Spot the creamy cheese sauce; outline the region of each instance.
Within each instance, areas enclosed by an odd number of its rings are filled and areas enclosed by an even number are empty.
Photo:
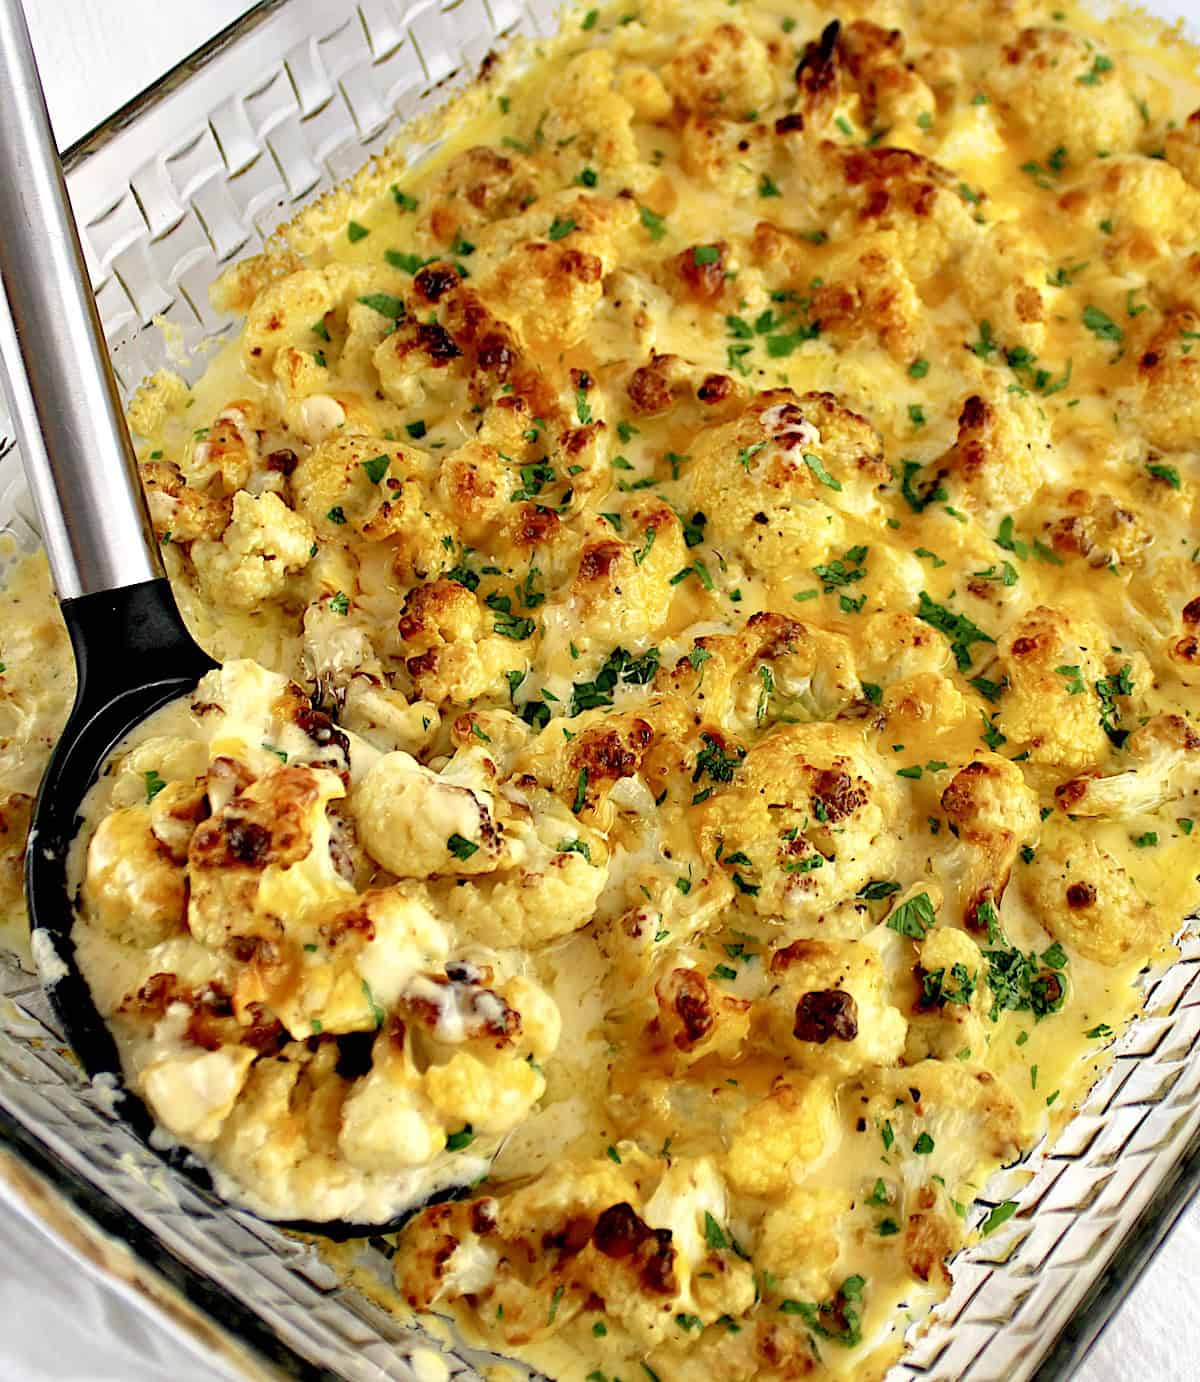
[[[493,69],[425,165],[385,159],[216,286],[217,301],[246,320],[193,387],[166,372],[145,383],[131,411],[155,524],[188,623],[226,667],[123,747],[92,795],[76,853],[79,961],[119,1041],[127,1079],[232,1197],[272,1217],[384,1219],[443,1187],[486,1179],[466,1201],[424,1209],[396,1238],[394,1306],[450,1317],[468,1339],[569,1379],[881,1377],[911,1321],[947,1292],[952,1254],[1009,1213],[975,1206],[993,1169],[1016,1161],[1069,1118],[1200,897],[1200,533],[1200,123],[1196,51],[1150,27],[1038,3],[649,4],[569,16],[560,38]],[[18,810],[64,710],[65,653],[36,567],[0,609],[1,688],[16,707],[0,780]]]

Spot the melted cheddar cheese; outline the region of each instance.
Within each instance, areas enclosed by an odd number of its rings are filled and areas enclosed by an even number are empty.
[[[79,956],[137,1087],[167,1133],[206,1160],[228,1194],[272,1216],[378,1220],[491,1170],[468,1198],[421,1209],[397,1237],[396,1291],[412,1310],[451,1311],[468,1336],[567,1379],[881,1377],[913,1316],[946,1293],[952,1254],[1011,1212],[980,1203],[989,1172],[1028,1153],[1077,1103],[1198,897],[1200,790],[1200,115],[1195,53],[1177,40],[1036,1],[643,4],[570,17],[559,40],[489,69],[435,155],[414,170],[387,159],[216,285],[216,300],[245,323],[193,387],[165,373],[144,384],[132,410],[152,514],[184,613],[225,667],[123,749],[94,795],[80,850]]]

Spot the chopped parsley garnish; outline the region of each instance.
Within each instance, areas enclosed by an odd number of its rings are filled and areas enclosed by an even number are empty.
[[[913,460],[902,461],[903,470],[901,482],[901,493],[913,511],[920,513],[932,503],[946,500],[948,496],[947,492],[940,482],[940,477],[936,476],[921,489],[914,485],[914,478],[924,469],[921,463]]]
[[[726,1234],[711,1213],[705,1211],[704,1219],[705,1227],[705,1237],[707,1245],[712,1249],[718,1251],[727,1249],[728,1245]]]
[[[452,1152],[460,1151],[472,1143],[475,1135],[471,1124],[466,1124],[461,1128],[448,1136],[446,1142],[446,1150]]]
[[[151,803],[160,792],[166,787],[167,783],[160,775],[157,770],[150,770],[143,773],[143,777],[145,792],[145,799],[147,804]]]
[[[1105,312],[1090,303],[1085,307],[1081,318],[1084,326],[1100,339],[1113,341],[1119,344],[1123,339],[1123,329],[1109,317]]]
[[[572,218],[564,218],[556,216],[547,231],[547,238],[552,241],[557,241],[562,239],[576,228],[576,221]]]
[[[885,920],[888,928],[916,940],[923,940],[928,931],[935,925],[935,915],[933,906],[927,893],[923,892],[916,895],[894,909]]]
[[[644,205],[639,205],[639,211],[642,224],[650,234],[653,240],[658,240],[664,237],[666,232],[665,218],[655,213],[649,208]]]
[[[1151,477],[1163,481],[1176,491],[1181,490],[1181,482],[1178,470],[1173,466],[1157,463],[1147,462],[1146,471]]]
[[[959,670],[965,670],[971,665],[971,646],[977,642],[994,644],[995,639],[979,628],[965,615],[955,613],[931,600],[926,591],[920,591],[917,617],[946,635],[951,640],[951,647]]]
[[[333,612],[344,616],[348,614],[349,600],[348,596],[342,591],[338,591],[331,598],[329,602],[329,608]]]
[[[1060,665],[1054,669],[1056,673],[1066,679],[1066,688],[1069,694],[1073,695],[1082,694],[1087,690],[1082,675],[1080,665]]]
[[[390,188],[392,196],[397,205],[406,212],[413,212],[418,210],[419,200],[404,192],[398,187],[394,185]]]
[[[1128,696],[1133,693],[1134,685],[1131,676],[1131,664],[1126,663],[1115,676],[1101,678],[1096,683],[1096,691],[1100,701],[1100,723],[1110,741],[1117,747],[1122,747],[1130,732],[1117,727],[1115,721],[1120,719],[1120,708],[1115,701],[1117,696]]]
[[[842,491],[842,484],[828,472],[820,458],[813,453],[805,452],[802,456],[804,462],[820,482],[827,487],[835,491]]]
[[[529,638],[533,633],[536,626],[534,619],[516,615],[512,612],[512,602],[511,597],[494,592],[486,597],[486,604],[493,610],[495,617],[492,630],[498,635],[518,641]]]
[[[948,979],[945,967],[923,973],[921,1002],[924,1006],[941,1008],[948,1004],[965,1006],[969,1004],[977,986],[977,975],[973,975],[962,963],[955,963],[950,967]]]
[[[622,647],[617,647],[610,653],[593,681],[576,682],[572,689],[571,716],[578,715],[581,711],[613,704],[613,693],[620,682],[630,685],[644,685],[652,680],[659,666],[660,655],[658,647],[651,648],[639,658],[635,658]]]
[[[867,572],[861,564],[865,561],[869,551],[868,547],[860,545],[848,549],[842,557],[827,564],[820,564],[811,568],[823,585],[823,593],[828,594],[839,588],[844,587],[863,578]]]
[[[1003,1225],[1016,1213],[1018,1207],[1015,1201],[1006,1201],[993,1208],[981,1226],[981,1231],[984,1236],[989,1235]]]
[[[464,861],[471,858],[478,851],[479,845],[457,833],[451,833],[446,842],[448,851],[456,858]]]
[[[382,1026],[386,1018],[386,1011],[377,1003],[369,983],[364,979],[361,986],[362,991],[370,1009],[376,1028]]]
[[[1099,85],[1101,75],[1112,70],[1114,65],[1112,59],[1102,54],[1096,54],[1088,71],[1077,78],[1077,83],[1089,86]]]
[[[914,1143],[914,1152],[921,1155],[927,1155],[931,1153],[935,1150],[935,1145],[934,1141],[927,1132],[922,1132],[918,1137]]]
[[[735,747],[732,752],[727,752],[719,740],[707,732],[702,732],[701,738],[705,746],[697,755],[692,780],[694,784],[698,783],[707,775],[714,784],[732,783],[735,771],[746,754],[745,749]],[[710,786],[693,796],[693,805],[710,797],[713,790]]]
[[[586,806],[588,779],[588,771],[587,767],[581,767],[578,772],[575,795],[573,800],[572,811],[577,814]]]
[[[370,233],[368,229],[356,221],[352,220],[348,222],[347,231],[347,236],[350,243],[356,243],[360,241]]]
[[[388,456],[381,454],[361,463],[362,468],[371,484],[378,484],[387,472],[390,463]]]
[[[901,890],[901,885],[897,882],[886,880],[871,880],[858,891],[857,896],[867,900],[881,900],[893,895]]]
[[[405,309],[403,301],[399,298],[385,293],[375,293],[359,297],[358,301],[383,316],[397,320],[405,316]]]

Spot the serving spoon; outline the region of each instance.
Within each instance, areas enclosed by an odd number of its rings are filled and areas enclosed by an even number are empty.
[[[77,690],[73,708],[47,766],[35,804],[26,852],[25,892],[43,982],[66,1036],[90,1077],[113,1076],[122,1095],[119,1112],[148,1146],[155,1124],[143,1102],[123,1086],[116,1042],[97,1010],[75,957],[67,868],[68,852],[81,822],[81,803],[113,748],[152,712],[189,691],[218,664],[193,641],[178,611],[148,514],[132,445],[72,214],[20,0],[0,0],[0,92],[4,92],[4,118],[0,138],[0,277],[9,314],[0,309],[0,349],[11,365],[20,357],[25,373],[9,369],[10,405],[59,603],[75,654]],[[466,1185],[424,1199],[389,1224],[295,1221],[280,1225],[337,1239],[386,1233],[425,1204],[465,1193]],[[186,1152],[154,1150],[210,1191],[211,1179]]]

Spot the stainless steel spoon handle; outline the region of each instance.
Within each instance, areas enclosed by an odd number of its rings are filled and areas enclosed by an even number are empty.
[[[0,311],[0,345],[9,363],[9,397],[27,475],[60,601],[130,586],[165,575],[137,475],[136,462],[67,194],[20,0],[0,0],[0,277],[9,312]],[[13,367],[18,357],[24,362],[24,376]]]

